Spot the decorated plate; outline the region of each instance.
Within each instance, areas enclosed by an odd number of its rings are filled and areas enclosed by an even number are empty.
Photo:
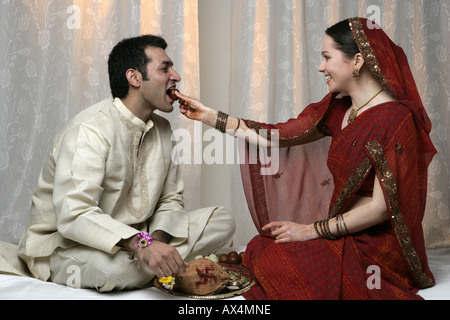
[[[211,300],[226,299],[230,298],[234,296],[240,295],[248,291],[254,284],[255,280],[252,274],[247,270],[241,266],[225,264],[219,263],[219,264],[231,277],[231,279],[227,286],[219,292],[209,295],[197,295],[187,294],[176,290],[176,286],[171,290],[165,288],[158,282],[158,278],[155,277],[153,283],[156,288],[162,291],[173,295],[196,299]]]

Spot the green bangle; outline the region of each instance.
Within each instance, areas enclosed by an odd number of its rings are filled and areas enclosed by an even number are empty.
[[[215,124],[215,128],[223,133],[227,132],[226,131],[226,127],[229,115],[223,112],[219,111],[218,112],[216,118]]]
[[[323,237],[319,231],[318,230],[318,226],[317,226],[319,222],[320,221],[315,221],[313,225],[314,227],[314,229],[316,233],[319,237],[319,238],[323,238]]]
[[[328,218],[324,220],[325,227],[326,233],[328,237],[328,239],[333,240],[337,240],[338,238],[339,237],[335,237],[331,232],[329,228],[329,224],[330,218]]]

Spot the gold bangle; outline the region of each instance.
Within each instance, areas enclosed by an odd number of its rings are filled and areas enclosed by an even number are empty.
[[[345,223],[344,217],[342,215],[342,222],[344,227],[346,231],[347,236],[349,233],[350,235],[350,233]]]
[[[235,130],[234,131],[233,136],[235,136],[240,127],[241,119],[240,118],[236,118],[238,119],[238,124]]]
[[[343,218],[341,214],[340,214],[336,216],[336,227],[338,232],[341,237],[344,237],[346,235],[343,228],[342,223]]]

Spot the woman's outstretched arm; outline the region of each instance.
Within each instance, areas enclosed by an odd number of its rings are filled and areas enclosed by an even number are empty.
[[[321,133],[315,128],[302,140],[287,142],[276,139],[269,139],[253,130],[248,127],[245,122],[238,118],[232,116],[226,115],[226,119],[223,123],[222,131],[244,141],[257,146],[269,148],[270,147],[283,147],[291,145],[298,145],[315,141],[323,137],[323,134]],[[200,121],[209,126],[218,129],[218,122],[224,114],[216,110],[205,105],[197,99],[175,92],[176,96],[180,99],[180,112],[188,118],[192,120]]]

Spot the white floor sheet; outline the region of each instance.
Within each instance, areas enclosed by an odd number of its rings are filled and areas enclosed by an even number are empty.
[[[176,296],[160,291],[154,287],[146,289],[122,292],[103,294],[97,292],[93,290],[74,289],[67,287],[30,278],[5,275],[0,275],[0,299],[3,300],[159,300],[186,299],[183,297]],[[431,249],[427,250],[430,267],[436,279],[436,284],[434,287],[420,291],[419,294],[427,300],[450,300],[450,248],[443,248],[439,249]],[[243,251],[244,248],[235,248],[230,250]],[[243,299],[243,297],[239,296],[231,299]]]

